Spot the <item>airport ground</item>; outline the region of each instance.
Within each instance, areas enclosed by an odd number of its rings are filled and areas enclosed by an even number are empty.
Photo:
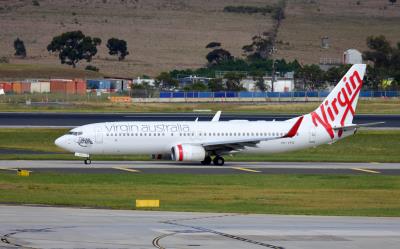
[[[70,127],[99,118],[151,119],[153,115],[169,120],[193,120],[194,114],[172,114],[86,115],[87,119],[77,114],[20,114],[8,116],[2,113],[2,124],[9,122],[7,128],[0,129],[0,186],[0,249],[21,247],[44,248],[180,248],[194,247],[211,248],[337,248],[341,247],[362,248],[398,248],[400,230],[399,223],[400,211],[400,156],[398,152],[400,133],[397,115],[360,115],[361,122],[372,122],[377,119],[386,119],[390,122],[378,130],[360,130],[356,135],[333,144],[296,152],[273,155],[247,155],[228,157],[226,167],[202,166],[195,163],[176,164],[171,162],[131,161],[149,159],[149,155],[135,156],[117,156],[97,157],[89,168],[54,146],[54,139],[67,131],[62,125],[67,119],[76,122],[65,125]],[[159,199],[162,205],[156,210],[144,212],[135,210],[135,199]],[[30,177],[20,177],[15,173],[18,168],[30,171]],[[213,114],[200,115],[201,120],[209,120]],[[255,119],[266,119],[272,116],[256,115]],[[51,128],[39,128],[53,123],[57,124]],[[226,119],[237,119],[238,115],[230,115]],[[281,114],[280,119],[289,118]],[[37,159],[32,161],[20,159]]]
[[[326,249],[341,248],[372,249],[376,248],[397,249],[400,242],[400,218],[344,217],[300,216],[262,215],[246,214],[167,212],[144,211],[64,208],[58,208],[39,206],[0,206],[0,248],[4,249],[25,248],[89,248],[116,248],[120,249],[135,248],[149,249],[154,248],[227,248],[264,248],[281,249],[285,248],[307,249],[328,248]]]

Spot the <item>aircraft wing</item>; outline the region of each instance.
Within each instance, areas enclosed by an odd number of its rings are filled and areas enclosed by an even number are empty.
[[[206,151],[211,151],[217,154],[221,154],[230,152],[243,150],[246,147],[256,147],[259,142],[266,141],[293,137],[296,135],[301,123],[303,119],[302,115],[296,122],[293,126],[286,134],[282,136],[272,137],[263,137],[244,139],[233,140],[219,141],[202,143],[202,145]]]

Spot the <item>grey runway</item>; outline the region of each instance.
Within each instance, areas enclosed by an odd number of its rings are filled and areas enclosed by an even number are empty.
[[[6,172],[18,169],[26,169],[36,173],[43,172],[72,173],[101,173],[105,174],[122,173],[155,174],[373,174],[400,175],[400,163],[337,163],[315,162],[228,162],[223,166],[204,166],[197,163],[180,163],[168,161],[93,161],[91,165],[84,165],[82,161],[73,160],[71,161],[46,160],[0,160],[0,171]]]
[[[119,121],[193,121],[198,117],[200,121],[209,121],[213,117],[213,113],[208,114],[200,113],[10,113],[4,112],[0,114],[0,123],[2,127],[11,127],[15,126],[26,127],[34,126],[53,127],[73,127],[91,123]],[[400,115],[380,115],[370,114],[366,115],[360,114],[355,116],[354,123],[384,122],[386,123],[376,127],[384,128],[400,128]],[[221,117],[221,121],[225,121],[235,119],[244,119],[252,121],[259,120],[264,120],[271,121],[274,119],[278,121],[292,118],[300,115],[286,114],[242,114],[222,113]]]
[[[102,210],[90,209],[22,206],[0,206],[0,248],[4,249],[21,248],[40,248],[44,249],[59,248],[64,248],[68,249],[79,248],[93,249],[98,248],[122,249],[135,248],[145,249],[156,248],[199,248],[210,249],[239,248],[305,249],[324,248],[328,249],[339,248],[373,249],[378,248],[397,249],[400,243],[400,218],[350,217],[262,215],[230,214],[142,211]]]

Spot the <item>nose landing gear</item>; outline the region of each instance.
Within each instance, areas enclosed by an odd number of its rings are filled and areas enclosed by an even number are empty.
[[[91,160],[92,159],[88,158],[84,160],[84,164],[86,165],[90,165],[91,164]]]

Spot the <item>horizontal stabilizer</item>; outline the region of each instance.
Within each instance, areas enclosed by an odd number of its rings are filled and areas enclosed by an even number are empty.
[[[384,122],[372,122],[374,123],[357,124],[353,124],[342,126],[332,127],[334,131],[335,130],[349,130],[362,127],[366,127],[380,125],[386,123]]]

